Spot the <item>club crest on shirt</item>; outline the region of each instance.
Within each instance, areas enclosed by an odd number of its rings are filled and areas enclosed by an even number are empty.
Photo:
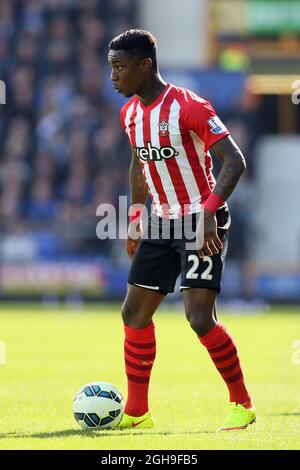
[[[158,126],[159,128],[159,130],[158,135],[163,136],[168,136],[169,134],[169,123],[166,121],[164,120],[160,122]]]

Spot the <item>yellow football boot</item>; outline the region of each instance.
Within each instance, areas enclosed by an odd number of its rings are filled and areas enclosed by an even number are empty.
[[[254,407],[249,409],[245,408],[242,404],[238,404],[232,401],[229,406],[230,406],[230,410],[226,418],[223,426],[218,430],[221,431],[240,430],[245,429],[251,424],[253,424],[256,420],[256,412]]]
[[[149,411],[143,415],[138,417],[134,417],[126,414],[127,413],[124,413],[122,419],[117,427],[117,429],[126,429],[131,428],[148,429],[153,428],[154,424],[154,422],[150,412]]]

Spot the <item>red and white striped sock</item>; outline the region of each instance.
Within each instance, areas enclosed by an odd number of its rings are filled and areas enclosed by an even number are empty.
[[[245,385],[244,380],[236,347],[232,339],[223,325],[218,322],[213,329],[209,333],[202,337],[199,337],[200,342],[206,347],[210,356],[216,367],[226,384],[228,389],[230,402],[234,402],[242,404],[248,408],[252,406],[250,397]]]
[[[140,329],[135,329],[125,325],[125,341],[124,345],[125,361],[125,366],[128,384],[128,395],[125,409],[125,413],[131,416],[142,416],[149,410],[148,403],[148,391],[151,371],[154,363],[156,352],[155,329],[154,324],[152,321],[146,328]]]

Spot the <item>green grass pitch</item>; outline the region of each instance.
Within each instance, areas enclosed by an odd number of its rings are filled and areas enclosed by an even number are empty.
[[[295,348],[295,341],[300,339],[300,311],[282,308],[263,314],[240,316],[220,313],[219,318],[228,328],[237,343],[248,387],[253,395],[260,420],[246,430],[224,433],[216,432],[227,412],[227,390],[205,351],[186,322],[183,313],[161,310],[156,314],[157,358],[153,371],[150,391],[151,407],[156,423],[154,430],[106,431],[83,432],[78,426],[71,413],[72,398],[82,385],[95,380],[112,382],[126,396],[126,384],[123,366],[123,328],[116,306],[96,306],[73,312],[66,308],[48,309],[18,306],[0,308],[0,340],[6,344],[6,364],[0,365],[0,449],[96,449],[100,450],[135,449],[300,449],[300,355]]]

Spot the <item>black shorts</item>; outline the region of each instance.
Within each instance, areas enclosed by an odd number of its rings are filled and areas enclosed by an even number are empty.
[[[199,214],[192,214],[179,219],[168,221],[169,227],[169,233],[166,237],[166,229],[163,230],[164,220],[153,214],[149,217],[147,230],[144,230],[144,235],[134,255],[128,279],[129,284],[151,289],[164,294],[173,292],[178,277],[181,272],[181,290],[191,288],[208,288],[220,292],[220,286],[228,242],[228,228],[230,224],[230,216],[227,205],[218,210],[216,214],[218,229],[218,235],[222,242],[223,246],[222,252],[216,255],[199,258],[195,245],[195,234]],[[180,229],[185,225],[193,230]]]

